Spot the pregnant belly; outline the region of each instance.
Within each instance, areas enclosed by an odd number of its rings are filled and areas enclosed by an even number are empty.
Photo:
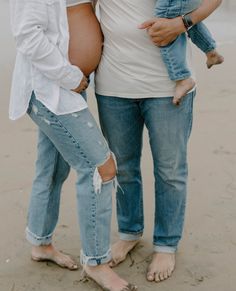
[[[74,65],[78,66],[86,76],[92,73],[97,67],[99,63],[101,57],[102,49],[102,35],[99,23],[95,15],[91,4],[79,4],[81,5],[74,6],[67,9],[69,28],[70,35],[69,50],[69,54],[70,62]]]

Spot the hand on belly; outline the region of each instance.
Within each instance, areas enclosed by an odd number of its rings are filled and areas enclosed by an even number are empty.
[[[74,65],[78,66],[86,76],[92,73],[97,67],[99,63],[101,57],[102,49],[102,34],[99,23],[95,15],[91,4],[79,4],[81,5],[74,6],[67,9],[70,36],[69,49],[69,56],[70,62]]]

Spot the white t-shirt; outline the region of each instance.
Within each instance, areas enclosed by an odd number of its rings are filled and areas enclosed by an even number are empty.
[[[161,57],[159,48],[152,43],[146,31],[138,29],[138,25],[147,20],[152,18],[154,14],[154,7],[157,0],[99,0],[100,12],[100,20],[105,39],[104,44],[104,49],[102,58],[96,74],[96,92],[101,95],[120,97],[133,98],[168,97],[173,95],[175,87],[175,83],[169,79],[166,67],[163,62]],[[191,51],[188,47],[188,55],[187,57],[190,69]]]

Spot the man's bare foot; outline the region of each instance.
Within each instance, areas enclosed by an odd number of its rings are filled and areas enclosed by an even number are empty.
[[[191,78],[186,79],[177,81],[176,82],[176,86],[174,98],[173,97],[173,102],[176,106],[180,105],[181,100],[189,91],[193,89],[195,85],[195,81]]]
[[[206,53],[207,58],[207,62],[206,63],[209,70],[213,65],[215,65],[220,64],[224,62],[224,57],[219,54],[216,50],[213,50],[213,51]]]
[[[130,284],[121,278],[110,268],[108,264],[103,264],[105,265],[101,265],[94,267],[88,266],[84,266],[84,270],[87,276],[92,279],[105,290],[108,291],[133,291],[137,290],[137,287],[131,284]]]
[[[119,241],[115,243],[112,247],[112,259],[110,263],[109,264],[110,267],[114,267],[116,266],[125,260],[129,252],[138,244],[140,240],[131,241],[119,240]]]
[[[66,255],[54,248],[54,246],[50,244],[51,245],[39,246],[34,246],[33,245],[31,254],[32,260],[39,262],[42,261],[51,261],[64,268],[68,268],[70,270],[76,270],[78,269],[78,265],[76,263],[70,256]]]
[[[147,279],[148,281],[152,281],[159,282],[168,279],[172,274],[174,270],[175,266],[175,254],[169,253],[155,253],[153,256],[152,262],[149,266],[147,274]]]

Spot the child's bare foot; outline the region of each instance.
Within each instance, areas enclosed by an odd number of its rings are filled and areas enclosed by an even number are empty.
[[[167,253],[154,253],[152,261],[148,269],[147,275],[147,279],[148,281],[152,281],[159,282],[168,279],[172,274],[174,270],[175,266],[175,254]]]
[[[103,264],[105,265],[101,265],[94,267],[88,266],[84,266],[84,270],[87,276],[94,280],[97,284],[101,286],[103,290],[110,291],[133,291],[137,290],[137,287],[131,284],[130,284],[121,278],[110,268],[108,264]]]
[[[64,268],[68,268],[70,270],[77,270],[78,268],[78,266],[74,260],[69,256],[64,254],[56,249],[55,249],[53,245],[46,245],[44,246],[33,246],[31,254],[32,260],[39,262],[42,261],[51,261]]]
[[[189,91],[193,89],[195,85],[195,81],[191,78],[186,79],[177,81],[176,82],[176,87],[175,94],[173,99],[173,103],[178,106],[180,104],[181,100]]]
[[[224,57],[219,54],[216,50],[213,50],[213,51],[206,53],[207,58],[207,62],[206,63],[209,70],[213,65],[215,65],[220,64],[224,62]]]
[[[119,241],[115,243],[112,247],[112,260],[109,264],[110,267],[114,267],[116,266],[125,260],[128,254],[139,242],[139,240],[131,241],[119,240]]]

